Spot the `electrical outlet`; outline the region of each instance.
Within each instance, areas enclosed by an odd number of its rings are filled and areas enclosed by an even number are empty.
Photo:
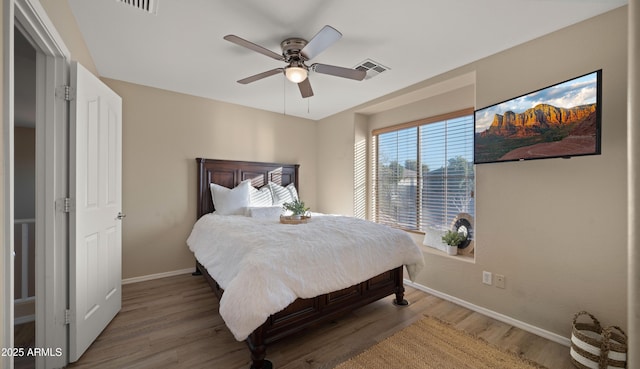
[[[495,277],[495,285],[497,288],[501,288],[504,289],[505,287],[505,277],[504,275],[496,274]]]
[[[482,281],[483,283],[488,285],[492,285],[492,274],[491,272],[483,271],[482,277]]]

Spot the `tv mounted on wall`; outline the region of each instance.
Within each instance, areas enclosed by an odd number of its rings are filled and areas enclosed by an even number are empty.
[[[475,133],[474,146],[474,164],[497,162],[579,156],[600,154],[602,69],[500,103],[476,110],[474,114]]]

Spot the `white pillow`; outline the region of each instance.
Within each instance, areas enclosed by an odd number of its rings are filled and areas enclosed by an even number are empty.
[[[210,185],[213,203],[217,214],[224,215],[243,215],[247,206],[248,208],[250,201],[250,195],[251,181],[247,180],[242,182],[233,189],[232,189],[212,183]]]
[[[282,207],[278,206],[264,206],[260,207],[247,207],[245,215],[252,218],[269,219],[279,219],[280,215],[282,215],[282,211],[283,211]]]
[[[293,183],[290,184],[285,187],[279,185],[273,182],[269,182],[268,185],[271,191],[273,199],[273,205],[281,205],[286,202],[291,202],[298,199],[298,194],[296,189]]]
[[[269,207],[273,205],[273,199],[270,188],[268,186],[264,186],[258,190],[252,186],[250,188],[250,207]]]

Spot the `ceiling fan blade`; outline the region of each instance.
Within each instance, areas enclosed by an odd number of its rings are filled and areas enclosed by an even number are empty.
[[[308,60],[313,58],[318,55],[342,37],[342,34],[334,28],[328,25],[325,25],[307,44],[301,51],[301,55]]]
[[[224,39],[231,42],[244,47],[262,54],[277,60],[284,60],[283,56],[261,46],[256,44],[234,35],[225,35]]]
[[[278,68],[267,71],[236,81],[239,83],[242,84],[247,84],[279,73],[281,73],[285,70],[282,68]]]
[[[299,83],[298,84],[299,89],[302,96],[304,98],[310,97],[314,95],[309,80],[309,78],[306,78],[305,80]]]
[[[348,68],[347,68],[330,65],[315,63],[311,67],[315,72],[325,74],[346,78],[362,81],[366,75],[366,71]]]

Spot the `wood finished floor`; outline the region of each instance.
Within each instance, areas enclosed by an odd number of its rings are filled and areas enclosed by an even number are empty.
[[[35,347],[35,321],[16,325],[14,327],[14,347],[22,348],[26,349]],[[14,369],[35,369],[35,357],[23,356],[14,358]]]
[[[199,368],[248,369],[250,365],[248,348],[244,342],[236,342],[218,313],[218,302],[202,276],[181,275],[156,280],[137,283],[123,286],[123,305],[121,311],[78,362],[68,365],[72,369],[133,368]],[[395,307],[390,296],[330,323],[321,325],[267,347],[267,357],[277,369],[328,369],[371,346],[426,315],[430,315],[451,323],[458,328],[483,338],[498,347],[519,353],[551,369],[574,368],[569,359],[568,348],[418,290],[407,288],[406,298],[412,303],[409,307]]]

